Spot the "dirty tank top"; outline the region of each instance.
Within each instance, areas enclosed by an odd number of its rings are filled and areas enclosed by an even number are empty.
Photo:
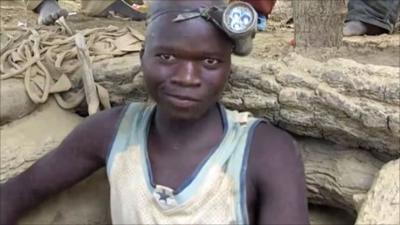
[[[152,116],[156,106],[142,103],[133,103],[128,106],[120,124],[107,161],[107,173],[110,185],[110,193],[111,215],[113,224],[248,224],[248,220],[246,200],[246,172],[250,141],[255,127],[260,121],[254,118],[249,117],[248,113],[226,110],[223,106],[219,106],[224,125],[224,137],[217,147],[208,155],[189,178],[176,190],[154,183],[147,151],[147,140]]]

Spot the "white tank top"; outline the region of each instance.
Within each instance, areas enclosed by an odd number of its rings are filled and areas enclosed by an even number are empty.
[[[226,110],[223,106],[219,106],[224,125],[224,136],[221,142],[203,161],[189,178],[176,190],[160,185],[154,184],[152,177],[151,168],[147,152],[147,144],[149,129],[155,106],[141,103],[133,103],[128,106],[122,119],[110,152],[107,162],[107,172],[110,185],[110,192],[111,214],[113,224],[248,224],[248,220],[246,200],[246,178],[247,160],[249,152],[249,141],[255,127],[260,120],[248,117],[248,113],[242,113]]]

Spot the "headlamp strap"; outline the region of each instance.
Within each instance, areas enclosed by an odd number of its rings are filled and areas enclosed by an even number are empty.
[[[201,16],[201,14],[197,9],[196,11],[190,12],[186,12],[178,14],[172,21],[173,22],[180,22],[196,18]]]
[[[175,22],[180,22],[192,19],[199,17],[201,17],[206,20],[211,22],[218,27],[218,28],[223,29],[222,25],[222,21],[223,9],[216,7],[212,7],[208,8],[200,7],[200,8],[193,10],[189,12],[183,12],[177,15],[172,21]]]
[[[195,10],[191,10],[173,9],[164,9],[166,10],[161,10],[156,12],[149,16],[148,17],[146,21],[146,25],[148,25],[156,19],[161,16],[165,14],[172,13],[179,13],[183,14],[197,11]]]

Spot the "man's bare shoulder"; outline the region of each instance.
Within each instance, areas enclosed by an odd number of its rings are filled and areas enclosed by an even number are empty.
[[[250,196],[256,192],[254,199],[257,199],[258,210],[257,215],[260,215],[258,219],[258,224],[309,224],[308,217],[304,169],[301,157],[294,139],[287,132],[267,123],[260,123],[255,129],[254,135],[251,144],[248,166],[248,184],[255,192],[249,192]]]
[[[128,106],[117,106],[110,109],[99,112],[93,115],[88,117],[84,120],[83,125],[88,126],[95,126],[93,127],[101,126],[101,128],[110,128],[119,123],[122,118],[125,111]]]
[[[62,148],[68,148],[77,149],[83,154],[88,154],[99,157],[101,160],[105,160],[108,153],[110,147],[118,129],[121,120],[125,112],[127,106],[118,106],[107,110],[100,112],[88,117],[77,127],[73,130],[63,142],[60,146]]]
[[[254,133],[251,144],[251,151],[260,156],[264,156],[269,158],[274,157],[280,157],[284,156],[293,155],[298,156],[299,154],[296,147],[296,143],[293,137],[287,132],[282,129],[275,126],[267,122],[260,122],[255,128]]]
[[[302,164],[301,157],[294,139],[289,133],[267,122],[261,122],[256,126],[250,145],[250,150],[249,163],[251,171],[258,171],[262,174],[253,174],[251,175],[267,179],[271,176],[266,176],[266,173],[282,173],[282,170],[295,170],[297,169],[302,170],[303,165]]]

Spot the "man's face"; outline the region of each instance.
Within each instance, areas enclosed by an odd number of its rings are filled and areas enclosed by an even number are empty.
[[[210,23],[200,18],[192,19],[183,22],[175,23],[170,21],[177,15],[164,15],[156,19],[150,26],[146,41],[145,49],[141,59],[145,82],[150,95],[157,102],[158,110],[176,119],[197,119],[206,113],[210,107],[215,105],[219,98],[223,90],[230,73],[232,45],[230,41],[215,27]]]

